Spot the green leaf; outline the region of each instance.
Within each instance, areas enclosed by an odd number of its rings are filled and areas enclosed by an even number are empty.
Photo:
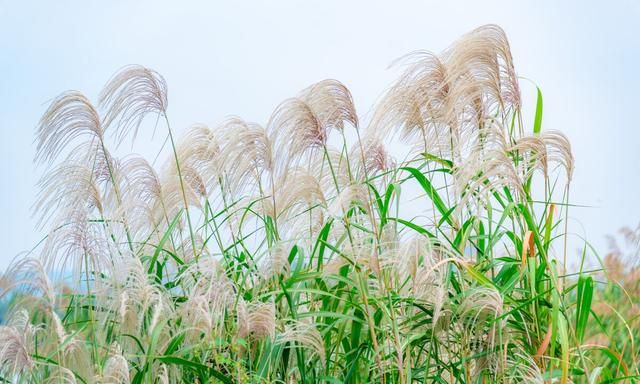
[[[453,167],[453,162],[449,160],[444,159],[438,156],[428,153],[424,152],[426,153],[422,153],[426,160],[430,160],[435,162],[445,167],[446,169],[451,170]]]
[[[184,210],[180,209],[170,224],[168,228],[162,238],[158,244],[152,257],[149,266],[148,273],[152,273],[153,269],[166,241],[169,239],[179,220]]]
[[[420,170],[410,167],[403,167],[400,169],[410,172],[415,179],[417,180],[434,204],[434,205],[443,217],[446,217],[446,222],[453,226],[453,221],[450,215],[448,215],[449,210],[446,206],[442,199],[439,195],[436,189]]]
[[[477,217],[471,217],[464,223],[461,229],[457,234],[453,242],[453,246],[462,254],[464,254],[465,246],[468,239],[470,235],[471,230],[471,226],[475,223]]]
[[[561,351],[561,359],[560,363],[561,369],[560,384],[567,384],[568,382],[570,358],[569,353],[570,348],[568,334],[568,330],[567,321],[564,316],[565,315],[559,314],[557,321],[557,328]]]
[[[577,306],[576,327],[576,337],[581,344],[584,338],[590,312],[593,294],[593,277],[581,275],[578,282]]]
[[[391,217],[387,219],[390,220],[395,221],[401,224],[414,230],[419,233],[427,236],[434,239],[436,238],[436,236],[423,227],[406,220],[398,218]]]
[[[180,345],[181,345],[185,338],[186,334],[185,332],[180,332],[174,336],[169,343],[166,349],[164,354],[166,355],[170,355],[177,351]]]
[[[330,232],[333,221],[329,220],[324,226],[321,231],[316,241],[312,254],[312,256],[316,255],[317,250],[317,271],[319,272],[322,268],[324,261],[324,254],[327,247],[327,243],[326,241]]]
[[[541,91],[539,87],[536,87],[537,91],[537,96],[536,109],[534,123],[534,133],[538,133],[541,131],[541,127],[543,111],[543,99]]]
[[[395,190],[395,186],[392,182],[387,188],[386,192],[385,193],[384,203],[383,203],[380,215],[381,221],[381,227],[382,227],[386,224],[389,208]]]
[[[466,264],[462,264],[462,266],[473,279],[474,280],[481,285],[485,286],[486,287],[497,288],[494,283],[483,274],[474,267],[470,265]]]

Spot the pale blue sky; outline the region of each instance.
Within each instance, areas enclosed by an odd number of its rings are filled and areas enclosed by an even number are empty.
[[[169,85],[169,112],[174,128],[180,130],[195,122],[215,124],[229,115],[239,115],[251,121],[265,122],[276,104],[313,82],[326,78],[338,78],[351,89],[360,113],[365,116],[376,99],[398,73],[385,69],[392,60],[414,49],[441,50],[460,35],[486,22],[502,25],[509,37],[518,74],[537,82],[544,92],[544,128],[564,131],[572,140],[577,167],[572,188],[572,202],[593,207],[572,209],[570,231],[587,236],[597,248],[605,248],[604,236],[624,225],[636,225],[640,220],[640,206],[637,202],[640,133],[633,114],[639,105],[640,31],[640,7],[631,1],[591,3],[583,1],[547,2],[479,2],[377,1],[243,1],[215,2],[111,1],[107,2],[71,1],[42,2],[0,0],[0,244],[0,271],[20,251],[29,249],[43,234],[35,231],[31,213],[39,175],[33,163],[35,127],[49,100],[66,89],[79,89],[94,100],[107,79],[122,65],[137,63],[156,69],[165,76]],[[134,148],[135,152],[152,153],[158,146],[141,139]],[[530,100],[535,90],[523,82],[524,99]]]

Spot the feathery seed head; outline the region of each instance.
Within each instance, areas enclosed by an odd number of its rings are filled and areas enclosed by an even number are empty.
[[[120,144],[123,140],[131,129],[134,140],[138,130],[144,119],[148,114],[153,113],[164,116],[168,105],[167,92],[167,86],[164,78],[155,71],[138,65],[131,65],[123,68],[109,81],[101,93],[99,99],[100,106],[105,110],[103,122],[105,129],[113,128],[113,134]]]
[[[90,141],[96,140],[99,142],[103,142],[103,133],[99,115],[89,100],[82,93],[75,91],[68,91],[54,99],[48,109],[40,120],[38,128],[36,158],[37,162],[50,164],[75,140],[81,137],[85,137]]]

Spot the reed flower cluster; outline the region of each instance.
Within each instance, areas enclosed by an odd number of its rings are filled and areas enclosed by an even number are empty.
[[[74,90],[55,98],[38,125],[36,162],[46,171],[34,211],[49,234],[33,252],[17,258],[1,280],[0,295],[12,295],[11,320],[0,328],[0,377],[9,382],[66,383],[280,382],[482,383],[613,382],[638,375],[637,351],[593,348],[584,334],[598,318],[592,314],[593,277],[587,272],[569,276],[565,271],[569,193],[574,164],[569,141],[560,131],[541,130],[542,98],[539,93],[534,123],[525,125],[519,81],[504,31],[489,24],[464,35],[441,54],[415,52],[397,61],[403,73],[382,97],[366,123],[358,118],[350,90],[337,80],[319,81],[278,105],[265,125],[231,117],[215,128],[196,124],[178,138],[170,124],[168,86],[160,74],[142,66],[126,66],[109,81],[95,103]],[[167,136],[168,159],[160,167],[135,154],[117,157],[109,150],[132,140],[148,126]]]

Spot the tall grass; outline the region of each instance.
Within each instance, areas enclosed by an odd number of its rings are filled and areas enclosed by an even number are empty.
[[[464,383],[623,382],[639,375],[636,345],[593,342],[594,327],[613,332],[592,310],[595,277],[588,273],[566,274],[569,195],[573,164],[569,140],[559,132],[542,130],[542,96],[539,91],[534,120],[530,124],[523,119],[519,84],[505,33],[497,26],[483,26],[463,36],[440,55],[417,51],[401,59],[404,72],[382,97],[365,127],[358,119],[349,90],[335,79],[318,82],[277,107],[265,127],[233,117],[214,129],[198,124],[177,139],[169,123],[167,85],[158,72],[139,66],[126,67],[108,82],[96,106],[80,92],[65,92],[53,101],[38,125],[36,159],[47,171],[34,212],[52,231],[34,251],[17,259],[4,276],[1,294],[14,293],[10,321],[0,328],[0,371],[5,381],[67,383],[117,382],[152,383],[185,382],[299,382]],[[108,148],[136,138],[138,130],[153,125],[166,134],[171,154],[161,168],[136,155],[116,158]],[[614,324],[631,326],[620,316]]]

